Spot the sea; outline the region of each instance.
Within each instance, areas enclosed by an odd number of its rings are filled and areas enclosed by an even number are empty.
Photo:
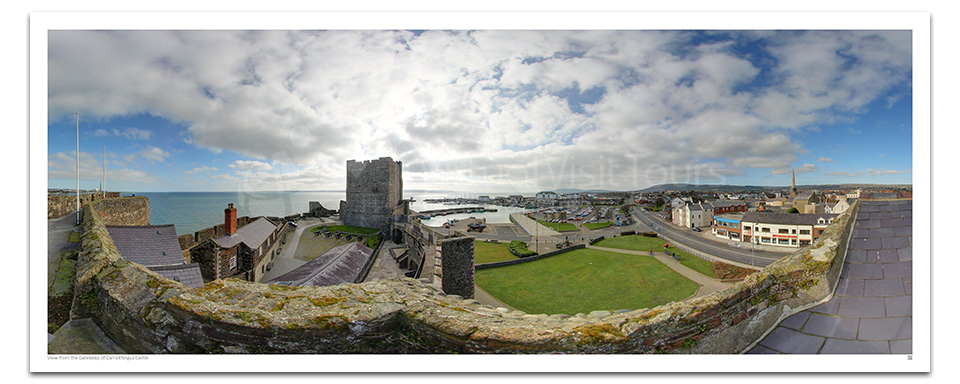
[[[258,192],[242,191],[244,192],[145,192],[125,193],[121,196],[147,196],[150,202],[150,222],[155,225],[174,224],[178,235],[187,234],[223,223],[224,218],[223,211],[231,202],[237,210],[237,216],[285,216],[307,212],[310,200],[319,202],[327,209],[339,209],[339,202],[346,199],[345,192],[329,191],[304,191]],[[522,208],[491,205],[472,204],[467,206],[481,206],[487,209],[496,209],[497,212],[454,214],[423,220],[422,223],[429,226],[439,226],[452,219],[464,219],[469,217],[486,218],[488,223],[509,223],[509,214],[526,211]],[[424,199],[435,199],[465,197],[461,194],[446,192],[425,192],[413,194],[405,194],[404,198],[414,198],[411,209],[417,211],[451,208],[458,207],[439,203],[426,203]],[[470,194],[470,198],[483,194]],[[492,196],[502,194],[487,194]]]

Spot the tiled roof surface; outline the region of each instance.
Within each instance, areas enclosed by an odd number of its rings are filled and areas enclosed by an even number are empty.
[[[168,279],[180,282],[188,287],[199,288],[203,286],[203,282],[198,262],[191,264],[184,264],[172,266],[161,266],[151,267],[150,269],[160,274]]]
[[[296,269],[267,282],[271,284],[284,283],[295,286],[325,286],[346,283],[353,283],[374,251],[359,243],[348,243],[332,249]]]
[[[820,218],[824,219],[827,224],[831,219],[839,215],[835,214],[811,214],[789,213],[746,212],[742,218],[742,222],[748,222],[774,224],[803,225],[817,225]]]
[[[835,354],[912,354],[912,201],[862,201],[837,287],[831,300],[823,304],[790,316],[777,325],[750,353]]]
[[[254,249],[260,246],[270,235],[277,227],[277,226],[265,218],[261,217],[254,221],[238,229],[236,234],[223,236],[214,240],[219,245],[224,248],[229,248],[242,242],[249,248]]]
[[[184,264],[184,260],[174,225],[136,226],[107,226],[110,235],[121,256],[126,260],[149,267],[169,265],[177,265]]]

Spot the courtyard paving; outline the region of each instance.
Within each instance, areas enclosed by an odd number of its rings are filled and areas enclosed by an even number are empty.
[[[786,318],[779,324],[756,346],[746,353],[756,354],[912,354],[912,200],[862,201],[839,281],[833,296],[829,301]]]

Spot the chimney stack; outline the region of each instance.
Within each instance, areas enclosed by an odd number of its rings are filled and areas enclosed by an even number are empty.
[[[233,207],[233,203],[229,203],[227,208],[225,210],[225,231],[226,235],[232,235],[236,233],[237,227],[237,210]]]

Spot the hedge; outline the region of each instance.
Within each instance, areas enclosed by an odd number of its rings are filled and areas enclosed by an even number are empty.
[[[527,249],[526,244],[521,241],[515,240],[511,241],[508,247],[510,252],[516,256],[522,258],[537,255],[537,252]]]

